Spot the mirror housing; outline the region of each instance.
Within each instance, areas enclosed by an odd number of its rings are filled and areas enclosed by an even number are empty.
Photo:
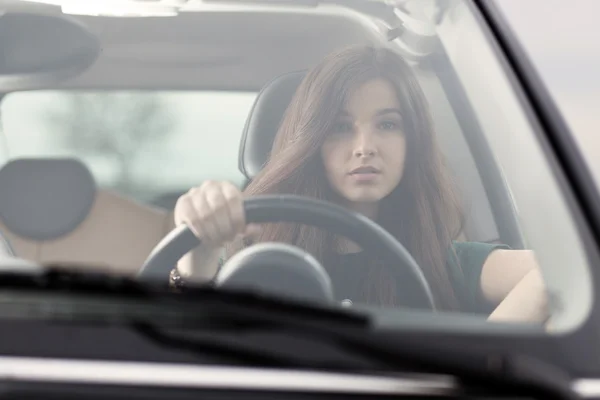
[[[51,15],[15,12],[8,12],[0,15],[0,92],[33,88],[52,83],[79,75],[92,65],[100,52],[101,47],[98,38],[82,24],[72,19],[62,15]]]

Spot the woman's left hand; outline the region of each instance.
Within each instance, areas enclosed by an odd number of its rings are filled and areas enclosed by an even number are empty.
[[[549,309],[548,294],[541,274],[538,268],[534,268],[525,275],[514,287],[492,313],[487,320],[493,321],[506,322],[517,322],[546,323],[550,316]]]

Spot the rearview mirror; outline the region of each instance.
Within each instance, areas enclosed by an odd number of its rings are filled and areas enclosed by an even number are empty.
[[[71,19],[61,15],[43,15],[27,13],[7,13],[0,16],[0,92],[22,89],[33,88],[40,85],[47,84],[79,75],[93,64],[100,51],[100,44],[97,38],[83,25]]]

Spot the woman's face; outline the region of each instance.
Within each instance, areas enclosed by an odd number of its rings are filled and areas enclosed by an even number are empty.
[[[382,79],[375,79],[365,83],[350,94],[342,114],[335,123],[321,149],[321,154],[330,186],[347,201],[350,207],[377,203],[392,192],[400,182],[403,174],[406,149],[406,142],[400,105],[394,90],[390,83]]]

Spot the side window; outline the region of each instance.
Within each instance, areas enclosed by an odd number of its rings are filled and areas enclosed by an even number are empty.
[[[8,94],[3,100],[0,107],[3,148],[2,162],[9,158],[71,156],[84,161],[93,173],[100,187],[112,190],[146,203],[170,208],[178,194],[206,179],[224,179],[242,185],[243,177],[237,167],[238,146],[244,124],[256,94],[244,92],[69,92],[41,91]]]
[[[563,191],[553,169],[552,161],[540,143],[542,135],[537,136],[535,118],[527,112],[524,101],[501,62],[495,48],[483,31],[476,15],[472,13],[467,2],[456,2],[451,11],[452,18],[445,18],[438,27],[440,42],[464,93],[464,101],[472,110],[485,142],[489,148],[488,162],[493,164],[499,171],[502,179],[494,183],[495,189],[506,193],[523,236],[524,247],[533,251],[538,262],[548,291],[551,295],[553,328],[557,330],[570,329],[585,320],[593,300],[593,287],[586,255],[580,238],[579,229],[570,210],[568,198]],[[477,54],[477,62],[473,62],[473,54]]]
[[[465,136],[463,126],[459,120],[463,116],[457,114],[450,102],[456,100],[449,97],[448,88],[444,88],[440,80],[432,69],[419,68],[417,72],[420,83],[428,100],[439,143],[451,170],[461,190],[461,195],[466,216],[465,226],[463,231],[464,239],[483,242],[495,242],[502,241],[491,209],[490,202],[483,183],[481,174]]]

